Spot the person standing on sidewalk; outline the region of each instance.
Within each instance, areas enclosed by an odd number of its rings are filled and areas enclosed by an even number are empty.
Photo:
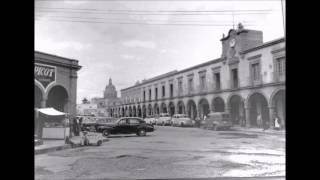
[[[260,112],[257,116],[257,124],[259,128],[262,128],[262,118]]]
[[[278,116],[276,114],[274,120],[275,128],[273,129],[277,130],[280,130],[280,120]]]

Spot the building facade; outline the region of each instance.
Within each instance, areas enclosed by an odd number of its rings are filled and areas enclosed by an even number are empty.
[[[118,117],[118,115],[117,113],[113,111],[113,107],[121,105],[120,98],[117,97],[117,93],[116,88],[112,83],[112,79],[110,77],[109,79],[109,84],[107,84],[103,93],[103,97],[102,98],[98,97],[92,98],[91,101],[92,104],[96,104],[97,106],[97,112],[99,116],[105,116],[114,117]]]
[[[176,113],[182,114],[186,114],[193,119],[197,118],[201,119],[210,112],[226,112],[230,113],[233,124],[238,125],[243,121],[246,127],[262,127],[262,125],[268,123],[272,128],[274,125],[274,117],[276,116],[280,119],[282,127],[285,127],[286,118],[285,113],[285,40],[286,39],[282,38],[263,43],[262,31],[244,29],[240,23],[237,29],[231,29],[226,37],[221,38],[222,48],[222,53],[221,57],[189,68],[178,71],[173,71],[163,75],[149,79],[130,87],[121,90],[121,105],[112,107],[112,111],[116,112],[121,116],[135,116],[144,117],[151,115],[167,112],[172,115]],[[261,115],[262,121],[257,121],[257,115]]]
[[[89,103],[87,104],[77,104],[77,115],[86,116],[94,115],[95,116],[99,116],[98,107],[97,109],[97,104],[93,104]]]
[[[35,51],[35,65],[34,69],[35,81],[34,85],[35,105],[34,103],[35,108],[39,108],[52,107],[60,111],[67,113],[71,115],[76,115],[76,107],[77,85],[77,71],[81,69],[79,65],[77,60],[61,57],[45,53]]]
[[[64,112],[71,116],[76,116],[77,111],[76,110],[77,83],[77,71],[81,69],[79,65],[77,60],[61,57],[45,53],[35,51],[34,72],[34,97],[35,119],[35,124],[34,133],[38,135],[38,137],[42,137],[44,125],[43,119],[39,119],[39,115],[35,109],[42,108],[47,108],[52,107],[59,111]],[[62,131],[57,131],[59,135],[64,134],[60,132]]]

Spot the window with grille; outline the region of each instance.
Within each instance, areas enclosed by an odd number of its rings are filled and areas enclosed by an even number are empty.
[[[193,78],[190,78],[188,81],[188,88],[189,92],[192,92],[193,90]]]
[[[181,94],[183,90],[182,84],[182,80],[179,80],[178,83],[178,87],[180,95]]]
[[[256,63],[251,65],[252,71],[252,77],[254,81],[258,81],[260,78],[260,70],[259,63]]]
[[[221,86],[220,81],[220,73],[214,73],[215,86],[215,90],[220,90]]]
[[[285,74],[285,58],[283,57],[279,58],[276,60],[276,70],[279,76],[281,76]]]
[[[165,97],[165,86],[162,86],[162,97]]]
[[[233,84],[232,88],[238,88],[239,83],[238,80],[238,69],[234,68],[236,69],[232,69],[231,73],[232,75],[232,86]]]
[[[205,78],[204,74],[203,76],[200,76],[200,86],[201,90],[205,89],[206,85]]]

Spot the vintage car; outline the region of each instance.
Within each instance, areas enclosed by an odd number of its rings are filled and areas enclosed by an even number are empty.
[[[160,113],[159,116],[160,117],[156,119],[156,125],[163,125],[161,126],[170,125],[171,127],[172,123],[171,116],[167,113]]]
[[[143,120],[148,124],[150,124],[155,125],[156,123],[156,117],[154,116],[148,116]]]
[[[187,127],[188,126],[190,127],[195,125],[195,121],[190,119],[187,115],[183,114],[174,114],[172,118],[172,125],[175,126]]]
[[[148,132],[152,132],[155,130],[154,129],[153,125],[150,125],[146,123],[143,119],[136,117],[124,117],[119,119],[114,123],[110,123],[98,124],[97,128],[97,132],[101,132],[105,137],[107,137],[111,134],[136,134],[139,136],[146,136],[147,131]]]
[[[222,129],[230,129],[231,125],[232,127],[231,117],[230,119],[230,114],[223,112],[214,112],[216,113],[212,113],[208,114],[206,119],[202,121],[201,120],[200,126],[201,128],[217,130]]]

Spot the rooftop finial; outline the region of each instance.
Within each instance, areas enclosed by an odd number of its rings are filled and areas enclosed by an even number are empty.
[[[109,78],[109,85],[112,85],[112,80],[113,79]]]

